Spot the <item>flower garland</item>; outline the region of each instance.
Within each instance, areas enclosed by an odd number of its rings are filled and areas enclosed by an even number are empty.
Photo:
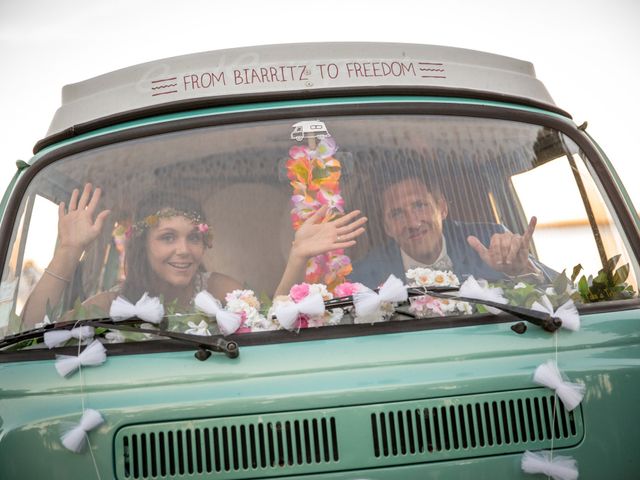
[[[472,314],[472,308],[469,303],[440,298],[437,298],[426,295],[425,296],[415,297],[410,300],[410,306],[409,310],[416,315],[429,317],[438,316],[443,316],[452,313]],[[460,283],[456,275],[449,271],[445,271],[433,270],[425,268],[415,268],[407,271],[406,276],[410,283],[410,286],[439,287],[459,287]]]
[[[321,140],[315,150],[307,146],[294,146],[289,151],[289,159],[286,164],[288,177],[293,188],[291,218],[294,230],[298,229],[312,214],[324,205],[329,206],[328,219],[331,220],[344,213],[344,200],[341,195],[339,182],[341,174],[341,166],[339,161],[333,156],[337,150],[336,143],[330,136]],[[310,259],[307,265],[305,280],[310,284],[322,283],[326,285],[329,291],[333,291],[339,284],[343,283],[352,270],[351,259],[344,253],[344,249],[338,249]]]
[[[171,208],[163,208],[155,213],[147,216],[143,219],[128,227],[124,233],[127,240],[134,236],[140,236],[145,230],[153,228],[157,226],[161,219],[181,216],[192,222],[196,226],[199,233],[202,234],[205,245],[210,249],[212,246],[213,237],[208,224],[204,222],[203,218],[196,212],[187,212]]]

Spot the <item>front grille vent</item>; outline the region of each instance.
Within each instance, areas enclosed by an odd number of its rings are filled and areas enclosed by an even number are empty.
[[[132,479],[153,478],[168,478],[225,472],[262,471],[304,465],[339,462],[339,454],[335,417],[259,423],[235,424],[199,428],[162,430],[154,432],[124,435],[120,439],[124,459],[122,476]]]
[[[370,415],[374,457],[417,455],[436,455],[448,452],[481,450],[486,455],[492,447],[500,447],[500,452],[504,454],[505,448],[514,447],[513,451],[523,451],[523,445],[573,439],[578,435],[574,412],[567,412],[562,404],[552,395],[526,397],[476,402],[454,402],[422,408],[400,409],[374,413]]]
[[[312,410],[179,420],[161,423],[126,425],[119,429],[114,438],[115,475],[118,480],[167,479],[183,480],[276,478],[381,468],[394,468],[405,465],[521,453],[526,450],[561,449],[578,445],[583,439],[585,429],[580,405],[569,413],[547,388],[528,389],[412,400],[402,402],[355,405]]]

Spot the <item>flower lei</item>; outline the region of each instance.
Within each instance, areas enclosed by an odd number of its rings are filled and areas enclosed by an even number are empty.
[[[294,230],[298,229],[312,214],[324,205],[329,207],[328,218],[332,219],[344,213],[344,201],[341,195],[339,182],[341,174],[341,166],[339,161],[333,157],[337,149],[336,143],[330,136],[321,140],[315,150],[307,146],[294,146],[289,151],[289,159],[286,164],[288,177],[293,188],[291,218]],[[352,267],[350,258],[345,254],[342,248],[311,258],[307,265],[305,280],[310,284],[323,283],[328,287],[329,291],[333,291],[336,286],[344,282],[347,275],[351,273]]]

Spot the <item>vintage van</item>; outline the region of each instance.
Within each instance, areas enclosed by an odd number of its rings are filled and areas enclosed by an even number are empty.
[[[472,50],[411,44],[330,43],[264,46],[209,52],[144,63],[63,87],[62,104],[30,162],[21,162],[1,203],[0,256],[0,479],[326,478],[333,479],[518,478],[637,478],[640,470],[640,307],[638,296],[640,241],[638,216],[610,162],[585,130],[554,102],[528,62]],[[293,251],[320,231],[332,234],[292,278],[283,280]],[[65,242],[87,235],[80,224],[66,225],[72,213],[91,218],[92,237],[74,258],[60,259]],[[298,141],[291,133],[303,122],[323,123],[325,131]],[[146,214],[142,207],[158,196],[191,200],[194,209],[158,203]],[[344,230],[341,219],[365,216],[367,224]],[[102,194],[77,196],[89,183]],[[208,305],[198,301],[200,291],[209,292]],[[218,279],[234,279],[226,291]]]

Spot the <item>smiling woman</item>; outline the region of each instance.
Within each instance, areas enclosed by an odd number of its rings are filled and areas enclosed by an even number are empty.
[[[242,284],[230,276],[217,272],[208,272],[204,265],[205,250],[212,247],[212,233],[199,204],[187,195],[156,190],[140,201],[124,233],[126,240],[126,251],[122,284],[118,284],[85,300],[83,306],[95,309],[105,316],[118,296],[134,302],[146,295],[159,298],[174,311],[184,311],[192,308],[196,295],[203,291],[209,292],[217,299],[225,299],[232,291],[242,289]],[[23,327],[31,327],[47,315],[48,306],[58,304],[65,289],[71,282],[86,251],[101,233],[111,212],[107,210],[98,211],[102,190],[87,183],[81,193],[75,188],[66,207],[64,202],[59,203],[58,243],[52,259],[27,301],[22,312]],[[351,222],[357,215],[356,211],[337,222],[324,222],[322,214],[301,231],[304,235],[296,235],[297,248],[292,251],[279,287],[286,291],[303,275],[306,262],[310,256],[330,250],[338,239],[335,232],[337,227],[356,229],[363,223],[363,219]],[[364,232],[361,228],[355,236]]]

